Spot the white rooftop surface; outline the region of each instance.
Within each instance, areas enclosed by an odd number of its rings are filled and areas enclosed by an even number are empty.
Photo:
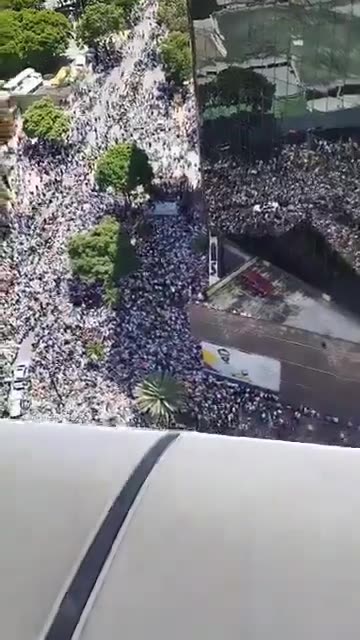
[[[305,640],[358,640],[360,595],[360,454],[357,450],[185,433],[170,446],[143,486],[121,531],[72,639],[82,640],[143,640],[147,638],[162,640],[235,640]],[[88,543],[92,540],[103,515],[146,450],[163,434],[158,432],[78,426],[1,421],[0,426],[2,524],[0,554],[3,584],[0,602],[2,636],[8,640],[40,640],[45,623],[50,620]]]
[[[3,87],[11,93],[9,94],[26,95],[33,92],[43,84],[43,80],[41,74],[37,72],[31,68],[27,68],[9,80]]]
[[[336,307],[332,302],[331,305],[325,301],[314,299],[304,295],[299,291],[286,296],[286,302],[290,307],[294,304],[294,314],[289,314],[284,323],[285,325],[313,332],[334,338],[346,340],[360,344],[360,323],[358,319],[340,308],[338,311]]]
[[[360,105],[360,95],[356,94],[352,95],[346,95],[338,97],[339,98],[329,96],[322,98],[318,98],[307,102],[307,106],[309,110],[321,111],[322,112],[333,111],[355,107]]]
[[[195,38],[197,56],[201,58],[208,59],[216,58],[220,56],[222,57],[226,57],[227,53],[222,35],[219,29],[218,23],[215,15],[213,15],[208,18],[193,21],[193,26]]]
[[[350,3],[345,5],[339,6],[335,6],[331,7],[331,10],[336,12],[339,13],[347,14],[351,16],[358,17],[360,17],[360,3],[358,2],[353,2],[355,3]]]
[[[360,105],[360,94],[355,94],[351,95],[344,95],[342,98],[344,106],[344,108],[352,108]]]
[[[289,282],[283,281],[283,289],[281,293],[281,299],[269,297],[265,298],[244,294],[243,284],[237,278],[245,267],[252,264],[245,262],[239,268],[221,281],[218,289],[213,289],[208,293],[211,299],[211,306],[217,309],[231,311],[232,308],[238,309],[244,317],[275,321],[287,326],[334,338],[356,343],[360,343],[360,323],[359,318],[326,297],[322,297],[318,291],[303,288],[303,283],[291,278]],[[285,274],[279,270],[275,272],[267,272],[262,269],[262,273],[273,282],[281,281]]]
[[[155,206],[153,211],[153,215],[158,216],[164,217],[171,216],[179,216],[179,211],[176,202],[164,201],[166,202],[156,201]]]
[[[210,17],[207,18],[195,20],[193,22],[193,26],[194,30],[204,31],[208,31],[212,32],[214,29],[214,20]]]
[[[265,67],[256,69],[256,71],[265,77],[270,82],[276,85],[276,95],[279,97],[299,95],[300,91],[296,81],[296,77],[289,67],[279,66],[275,66],[271,68]]]

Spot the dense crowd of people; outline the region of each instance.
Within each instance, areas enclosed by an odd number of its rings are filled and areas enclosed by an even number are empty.
[[[12,266],[17,280],[7,298],[8,327],[19,344],[27,336],[32,336],[31,418],[79,422],[114,422],[125,419],[131,424],[144,425],[144,419],[134,405],[134,388],[149,372],[165,370],[182,380],[187,388],[189,427],[207,431],[305,439],[310,438],[322,422],[317,412],[307,407],[294,408],[283,405],[277,395],[245,385],[239,386],[212,377],[203,367],[200,346],[191,334],[186,304],[199,301],[208,282],[207,257],[194,251],[194,239],[205,231],[195,204],[190,215],[151,217],[152,234],[146,238],[137,234],[135,220],[125,212],[121,201],[112,194],[99,192],[94,182],[94,168],[97,157],[112,143],[132,139],[148,154],[159,190],[166,196],[178,196],[182,189],[196,186],[199,179],[196,121],[193,90],[189,87],[184,105],[170,99],[157,54],[163,29],[157,24],[155,4],[148,2],[115,61],[106,60],[89,72],[71,96],[72,131],[69,144],[61,148],[22,141],[18,148],[16,200],[13,215]],[[91,228],[106,214],[117,215],[129,232],[140,260],[140,268],[120,282],[121,304],[117,312],[106,306],[94,295],[89,301],[86,292],[73,282],[67,249],[68,240],[74,234]],[[241,188],[242,176],[233,181],[241,202],[265,206],[271,192],[262,190],[268,182],[259,172],[271,172],[269,167],[260,165],[251,172],[255,186]],[[102,342],[105,357],[97,363],[88,358],[86,348],[89,340]],[[334,431],[334,442],[348,442],[351,424]],[[223,206],[231,208],[231,200],[224,194]],[[270,197],[282,200],[277,189]],[[329,419],[327,426],[332,429],[337,421]],[[321,177],[326,171],[320,166]],[[285,152],[296,155],[296,150]]]
[[[249,164],[233,157],[224,157],[215,162],[208,162],[204,169],[204,182],[211,218],[215,227],[236,234],[280,234],[305,221],[321,233],[333,248],[346,258],[356,270],[360,272],[360,190],[359,186],[360,172],[360,148],[354,140],[331,142],[315,138],[303,144],[285,145],[268,161],[262,160]],[[222,180],[226,171],[227,181]]]

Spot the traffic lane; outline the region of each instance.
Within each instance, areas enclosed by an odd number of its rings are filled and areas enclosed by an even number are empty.
[[[335,415],[344,419],[360,419],[360,380],[346,376],[348,371],[343,360],[330,362],[327,351],[278,339],[274,340],[272,336],[254,336],[243,332],[243,339],[237,341],[237,346],[243,350],[263,354],[281,361],[281,380],[280,391],[282,399],[296,406],[303,404],[315,408],[322,413]]]
[[[280,391],[282,399],[295,406],[303,405],[315,408],[323,414],[329,414],[347,420],[360,421],[360,384],[356,382],[350,382],[334,376],[307,368],[285,362],[281,362],[281,382]]]
[[[15,363],[14,365],[15,367],[20,364],[25,364],[29,365],[31,361],[32,357],[33,339],[33,334],[31,333],[25,338],[19,346],[19,348]]]
[[[292,341],[286,338],[275,337],[260,330],[257,334],[253,334],[252,327],[250,331],[245,330],[236,335],[236,344],[239,348],[244,349],[249,352],[259,353],[274,358],[298,364],[302,366],[324,371],[331,371],[326,351],[323,349]]]
[[[253,350],[258,353],[293,363],[323,372],[335,373],[340,377],[360,382],[360,350],[359,345],[339,340],[331,340],[315,334],[310,334],[279,325],[275,326],[271,324],[244,320],[238,323],[234,331],[234,325],[231,332],[226,329],[223,334],[226,341],[232,341],[246,350]]]
[[[342,378],[360,382],[360,346],[356,344],[339,340],[330,339],[319,335],[279,325],[237,316],[193,304],[190,310],[190,316],[193,333],[198,339],[236,348],[251,353],[256,353],[303,366],[321,372],[333,373]]]
[[[296,406],[302,404],[307,405],[326,414],[332,414],[347,420],[358,420],[360,415],[360,386],[359,345],[337,340],[330,340],[317,335],[278,325],[256,321],[252,319],[236,317],[204,307],[194,305],[190,310],[191,323],[194,334],[198,339],[236,348],[246,352],[261,354],[280,360],[281,364],[281,399]],[[326,348],[321,345],[325,340]]]

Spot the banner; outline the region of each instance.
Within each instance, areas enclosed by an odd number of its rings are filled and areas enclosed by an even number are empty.
[[[216,236],[210,236],[209,243],[209,285],[215,284],[219,280],[218,259],[218,240]]]
[[[281,362],[266,356],[243,352],[239,350],[207,342],[201,342],[203,362],[206,367],[223,376],[228,378],[267,389],[278,392],[280,388],[281,376]]]
[[[156,201],[154,209],[151,215],[160,216],[178,216],[179,214],[177,202],[171,201],[163,201],[165,202]]]

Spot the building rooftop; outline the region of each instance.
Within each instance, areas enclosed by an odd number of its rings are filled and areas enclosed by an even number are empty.
[[[307,104],[307,108],[312,111],[313,110],[322,112],[337,111],[335,110],[350,109],[356,107],[360,105],[360,94],[356,94],[354,95],[345,95],[337,97],[333,97],[329,96],[308,101]]]
[[[184,433],[101,428],[64,424],[1,421],[0,436],[2,490],[0,496],[2,517],[0,559],[4,586],[0,603],[2,635],[7,640],[113,640],[120,635],[127,640],[196,638],[200,640],[280,640],[314,638],[357,640],[358,633],[358,594],[360,590],[360,564],[358,548],[360,533],[360,451],[352,449]],[[116,533],[108,552],[103,554],[110,523]]]
[[[360,344],[360,322],[359,318],[339,307],[324,294],[264,260],[244,254],[244,260],[240,267],[208,290],[208,302],[213,308],[237,314],[257,320],[263,320],[306,331],[312,332],[328,338],[334,338],[349,341]],[[256,275],[259,279],[259,289],[257,288]]]
[[[249,6],[238,4],[213,14],[223,37],[229,63],[244,62],[249,58],[260,58],[264,56],[290,55],[295,59],[301,82],[307,85],[322,82],[327,84],[338,77],[341,68],[341,78],[349,78],[357,76],[360,57],[359,37],[360,29],[360,20],[357,8],[338,0],[319,11],[318,7],[303,3],[302,7],[297,3]],[[336,50],[335,57],[328,52]]]
[[[216,21],[211,18],[207,18],[203,20],[194,20],[193,25],[196,43],[196,55],[198,63],[202,64],[202,61],[208,61],[208,62],[226,57],[226,50],[224,47],[222,38],[220,33],[218,30]]]

